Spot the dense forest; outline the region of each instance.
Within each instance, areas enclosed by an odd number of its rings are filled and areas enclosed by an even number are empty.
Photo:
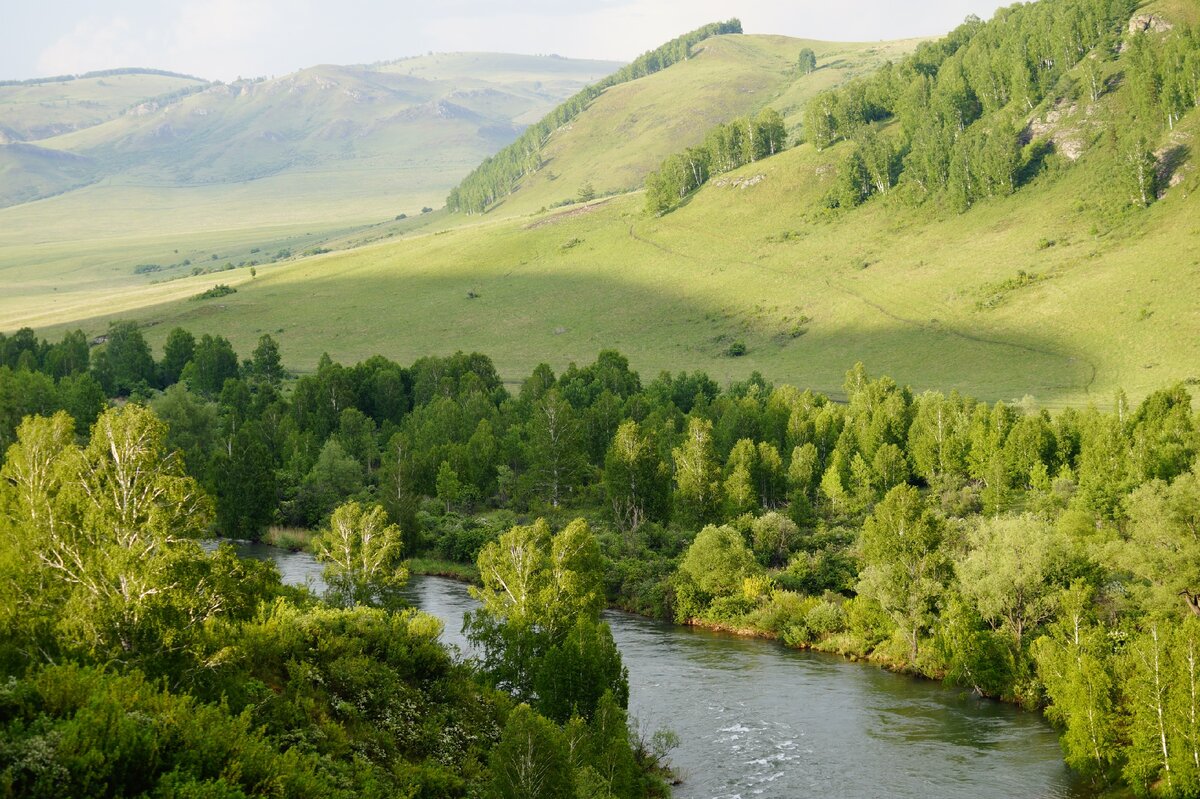
[[[944,199],[952,209],[964,210],[980,199],[1012,193],[1035,173],[1048,144],[1029,140],[1025,119],[1048,97],[1057,101],[1094,103],[1124,84],[1128,88],[1105,122],[1124,189],[1138,204],[1146,205],[1156,197],[1154,154],[1159,132],[1200,101],[1200,39],[1190,29],[1178,28],[1165,35],[1129,27],[1136,4],[1125,0],[1054,0],[1002,9],[989,23],[972,18],[939,42],[923,45],[902,63],[813,98],[805,112],[805,136],[818,150],[842,139],[855,145],[840,167],[834,203],[850,207],[899,185],[912,200]]]
[[[850,145],[824,202],[828,208],[850,208],[897,189],[907,203],[939,202],[961,212],[980,200],[1013,193],[1043,170],[1054,145],[1032,135],[1027,123],[1046,100],[1090,105],[1119,92],[1121,99],[1104,107],[1102,145],[1113,163],[1114,188],[1127,204],[1150,205],[1162,190],[1158,148],[1162,134],[1200,102],[1200,31],[1180,26],[1163,33],[1129,25],[1136,3],[1125,0],[1045,0],[1002,9],[987,23],[972,17],[942,40],[921,44],[909,58],[815,96],[805,108],[801,136],[820,151],[842,140]],[[786,132],[765,133],[781,122],[768,107],[757,120],[740,119],[715,128],[703,144],[671,156],[646,180],[648,213],[668,212],[714,175],[770,155],[787,144]],[[808,74],[817,67],[810,51],[798,58],[798,74]]]
[[[94,359],[78,333],[51,347],[22,334],[1,340],[0,392],[7,448],[0,471],[0,797],[410,797],[583,798],[667,796],[660,766],[671,736],[634,737],[627,717],[628,679],[608,626],[599,620],[605,596],[599,541],[582,521],[552,536],[544,524],[507,534],[524,537],[537,571],[517,601],[484,585],[470,631],[486,655],[465,665],[440,644],[441,622],[406,606],[402,589],[407,575],[401,531],[369,492],[333,482],[305,504],[321,523],[312,543],[330,589],[322,599],[282,584],[274,565],[239,558],[229,544],[204,544],[214,533],[257,536],[274,514],[284,484],[268,430],[275,412],[292,413],[276,389],[283,374],[268,340],[242,365],[223,339],[172,335],[171,356],[155,362],[135,326],[117,324]],[[387,392],[386,368],[374,371],[381,403]],[[498,551],[492,558],[496,574],[509,565]],[[343,451],[335,467],[358,463]],[[165,394],[150,387],[176,380]],[[405,387],[410,370],[395,371]]]
[[[482,213],[499,200],[516,189],[524,176],[538,170],[542,165],[542,150],[552,133],[576,117],[594,100],[608,88],[651,74],[690,57],[694,45],[714,36],[742,32],[741,23],[736,18],[722,23],[712,23],[680,36],[653,50],[643,54],[611,75],[579,92],[559,105],[541,120],[525,130],[517,140],[486,160],[466,177],[447,197],[447,207],[454,212]]]
[[[172,730],[129,729],[141,745],[167,747],[187,737],[191,717],[219,718],[261,756],[261,770],[293,757],[313,779],[405,779],[444,778],[456,785],[495,785],[511,727],[567,742],[623,713],[620,659],[597,613],[604,602],[677,621],[766,633],[787,643],[863,657],[1037,709],[1061,727],[1066,762],[1101,784],[1124,780],[1140,792],[1185,797],[1200,791],[1200,672],[1195,655],[1200,642],[1200,424],[1185,385],[1164,388],[1135,405],[1119,394],[1110,407],[1057,412],[910,389],[855,367],[847,373],[842,401],[754,377],[722,387],[702,373],[663,374],[646,384],[615,351],[557,375],[543,364],[510,393],[485,355],[430,356],[405,367],[379,356],[347,368],[324,358],[314,374],[287,381],[269,335],[241,362],[225,339],[173,331],[157,361],[133,324],[115,323],[104,345],[89,354],[78,333],[52,345],[24,332],[0,342],[5,532],[2,664],[13,680],[0,697],[0,718],[19,745],[0,752],[6,780],[71,779],[83,768],[59,742],[75,740],[78,713],[114,713],[114,707],[178,707]],[[403,558],[412,554],[479,565],[483,606],[467,629],[488,654],[474,683],[432,641],[431,621],[393,606]],[[260,537],[273,524],[309,529],[335,589],[327,607],[281,587],[271,571],[192,544],[196,536]],[[343,657],[366,664],[420,699],[402,715],[368,685],[330,687],[332,662]],[[115,440],[137,445],[156,497],[142,509],[110,504],[121,461]],[[372,713],[387,714],[396,736],[452,716],[469,742],[430,752],[426,738],[377,741]],[[604,784],[639,785],[654,747],[633,745],[621,736],[622,778]],[[196,780],[236,756],[218,746],[210,762],[179,765]],[[610,772],[571,760],[576,785]],[[588,679],[560,679],[575,652]],[[331,644],[301,657],[293,647],[327,637]],[[138,581],[125,581],[136,557]]]

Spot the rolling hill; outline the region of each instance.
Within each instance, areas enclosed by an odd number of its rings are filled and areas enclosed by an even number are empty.
[[[860,145],[850,137],[819,150],[807,142],[714,177],[668,215],[648,216],[640,190],[546,211],[590,181],[599,192],[632,187],[667,154],[701,140],[709,124],[771,104],[795,130],[804,103],[816,93],[911,49],[916,44],[822,45],[770,36],[722,36],[707,41],[689,60],[608,90],[548,141],[545,165],[486,216],[443,213],[346,234],[340,246],[363,245],[224,279],[239,291],[214,302],[185,301],[215,281],[204,276],[109,294],[102,311],[87,288],[42,304],[28,302],[0,305],[0,326],[37,325],[51,334],[76,324],[98,333],[112,317],[137,317],[156,343],[175,325],[226,335],[244,351],[265,331],[277,337],[290,367],[310,370],[322,351],[346,362],[380,353],[401,361],[461,349],[488,352],[506,378],[517,380],[543,360],[556,368],[590,361],[601,348],[619,348],[642,373],[699,368],[724,381],[760,371],[768,378],[838,394],[843,372],[856,361],[918,388],[959,389],[977,396],[1056,406],[1107,403],[1118,388],[1137,398],[1174,381],[1200,382],[1200,318],[1192,298],[1199,275],[1200,176],[1191,159],[1200,113],[1187,113],[1148,141],[1161,179],[1156,203],[1138,209],[1118,186],[1126,115],[1141,99],[1129,78],[1133,56],[1125,42],[1101,59],[1104,90],[1088,97],[1088,62],[1063,73],[1034,106],[1016,111],[1028,170],[1016,191],[976,200],[966,211],[939,202],[913,203],[903,190],[868,198],[857,207],[830,208],[830,198]],[[803,76],[790,69],[789,54],[811,45],[827,69]],[[1160,1],[1137,11],[1173,24],[1189,22],[1189,8]],[[900,137],[899,123],[885,118],[872,124],[880,137]]]
[[[909,52],[917,41],[874,43],[830,43],[780,36],[742,35],[714,37],[697,46],[691,58],[670,68],[670,72],[611,87],[576,120],[553,133],[545,147],[545,166],[522,181],[518,190],[501,201],[491,212],[504,215],[528,213],[575,198],[580,188],[589,185],[599,194],[619,193],[640,188],[647,174],[673,151],[699,143],[713,125],[770,105],[779,109],[795,128],[804,103],[815,93],[872,70]],[[820,66],[813,74],[798,76],[795,63],[798,52],[807,46],[817,53]]]
[[[64,76],[23,81],[0,82],[0,144],[41,140],[108,122],[144,102],[165,102],[203,88],[207,82],[197,78],[162,71],[129,69],[90,73],[80,76]]]

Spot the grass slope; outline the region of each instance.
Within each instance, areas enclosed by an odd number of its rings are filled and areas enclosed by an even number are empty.
[[[204,85],[203,81],[181,76],[132,72],[58,81],[28,82],[0,86],[0,144],[15,141],[35,141],[90,127],[112,120],[140,104],[152,101],[156,98]]]
[[[661,218],[646,217],[640,192],[532,216],[430,217],[376,230],[377,243],[263,269],[253,281],[243,270],[221,280],[239,287],[233,296],[205,302],[181,301],[216,282],[208,276],[110,294],[102,310],[83,290],[38,313],[37,323],[51,335],[78,323],[94,334],[116,315],[143,320],[152,341],[160,344],[173,325],[226,335],[244,353],[264,331],[277,336],[290,367],[311,369],[322,351],[346,362],[381,353],[405,362],[427,354],[473,349],[489,353],[506,379],[520,379],[542,360],[557,368],[592,360],[599,349],[616,347],[647,377],[663,369],[704,369],[721,381],[759,371],[771,378],[838,394],[843,373],[856,361],[919,388],[959,389],[984,399],[1033,400],[1047,406],[1107,403],[1119,387],[1136,398],[1173,381],[1200,378],[1200,319],[1191,290],[1200,276],[1200,170],[1185,160],[1162,198],[1146,211],[1130,209],[1112,187],[1113,160],[1100,125],[1109,99],[1092,108],[1052,99],[1035,111],[1041,133],[1081,153],[1077,163],[1055,154],[1041,176],[1012,196],[980,203],[963,215],[903,204],[894,194],[838,215],[819,210],[848,144],[817,152],[806,144],[714,179],[679,209]],[[1200,131],[1200,113],[1191,113],[1159,144],[1187,150]],[[724,354],[733,342],[744,342],[748,353],[735,359]],[[0,327],[15,327],[12,314],[0,317]],[[598,101],[577,123],[603,108]],[[346,242],[371,238],[353,231]]]
[[[803,104],[814,94],[904,55],[916,45],[916,40],[879,43],[833,43],[763,35],[725,35],[703,41],[691,59],[644,78],[610,88],[578,118],[554,133],[545,148],[545,166],[525,179],[519,189],[503,201],[493,213],[504,215],[527,213],[574,198],[585,183],[601,194],[636,189],[666,156],[684,147],[699,143],[714,125],[772,104],[783,113],[792,127],[798,126]],[[819,69],[801,77],[794,66],[801,49],[809,46],[817,53]]]

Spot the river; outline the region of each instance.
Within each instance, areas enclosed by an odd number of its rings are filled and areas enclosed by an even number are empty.
[[[680,799],[735,799],[799,797],[929,799],[1071,799],[1091,795],[1063,765],[1056,735],[1041,717],[1006,705],[972,697],[930,682],[831,656],[788,649],[779,644],[687,628],[612,611],[605,613],[630,675],[630,715],[647,731],[669,726],[682,740],[670,759],[684,781],[673,794]],[[445,622],[444,641],[469,656],[472,649],[461,633],[463,614],[475,606],[464,585],[442,578],[413,576],[407,592],[416,606]],[[245,544],[242,554],[275,561],[286,582],[321,589],[318,566],[309,555]]]

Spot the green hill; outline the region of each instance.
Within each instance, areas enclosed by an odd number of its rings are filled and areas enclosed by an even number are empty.
[[[801,85],[814,76],[784,75],[787,54],[803,43],[772,37],[720,36],[688,61],[607,91],[548,144],[546,164],[492,215],[432,215],[424,229],[387,228],[389,240],[228,279],[238,294],[206,303],[180,302],[214,282],[202,277],[110,295],[101,314],[84,290],[33,310],[4,308],[3,327],[83,325],[93,333],[117,315],[140,318],[159,342],[176,323],[199,332],[221,332],[247,352],[261,332],[276,335],[291,366],[310,369],[324,350],[343,362],[379,353],[402,360],[460,349],[488,352],[506,378],[518,379],[543,360],[558,369],[610,347],[623,351],[643,374],[700,367],[722,381],[761,371],[768,377],[837,394],[845,370],[857,360],[919,388],[960,389],[985,399],[1032,399],[1043,405],[1106,403],[1119,387],[1138,397],[1175,380],[1200,381],[1200,324],[1189,289],[1196,280],[1200,176],[1190,157],[1200,118],[1188,105],[1170,127],[1137,121],[1149,101],[1139,87],[1141,45],[1182,35],[1176,7],[1163,2],[1137,10],[1177,29],[1137,42],[1123,19],[1112,25],[1096,58],[1040,75],[1032,110],[1015,102],[993,112],[975,109],[982,130],[1012,130],[1014,191],[955,190],[954,180],[977,180],[974,160],[953,167],[947,185],[923,200],[896,160],[893,191],[845,198],[848,170],[873,141],[905,141],[904,119],[878,111],[860,134],[837,137],[820,151],[806,143],[713,177],[673,212],[648,216],[642,192],[519,217],[517,213],[572,194],[585,179],[602,192],[657,164],[629,156],[627,176],[602,184],[599,166],[644,148],[667,154],[703,138],[704,124],[690,140],[669,127],[689,109],[716,108],[758,74],[764,88],[728,114],[754,111],[770,99],[794,128],[815,88]],[[1147,209],[1130,202],[1128,140],[1136,131],[1157,183]],[[969,27],[953,47],[942,43],[920,55],[934,72],[976,33]],[[584,136],[636,116],[636,136]],[[842,50],[878,60],[886,47]],[[718,57],[730,63],[700,76]],[[842,75],[867,74],[847,62]],[[831,60],[832,45],[817,60]]]
[[[855,75],[866,73],[912,49],[916,41],[863,44],[819,42],[781,36],[729,35],[707,40],[697,47],[693,57],[661,73],[610,88],[576,120],[553,133],[545,146],[545,166],[522,181],[519,189],[500,203],[499,211],[504,214],[527,213],[577,197],[580,188],[589,185],[598,193],[607,194],[639,189],[647,174],[674,150],[698,143],[713,125],[772,104],[798,124],[798,112],[808,98]],[[799,75],[795,66],[798,52],[808,46],[817,53],[821,67],[810,75]]]

